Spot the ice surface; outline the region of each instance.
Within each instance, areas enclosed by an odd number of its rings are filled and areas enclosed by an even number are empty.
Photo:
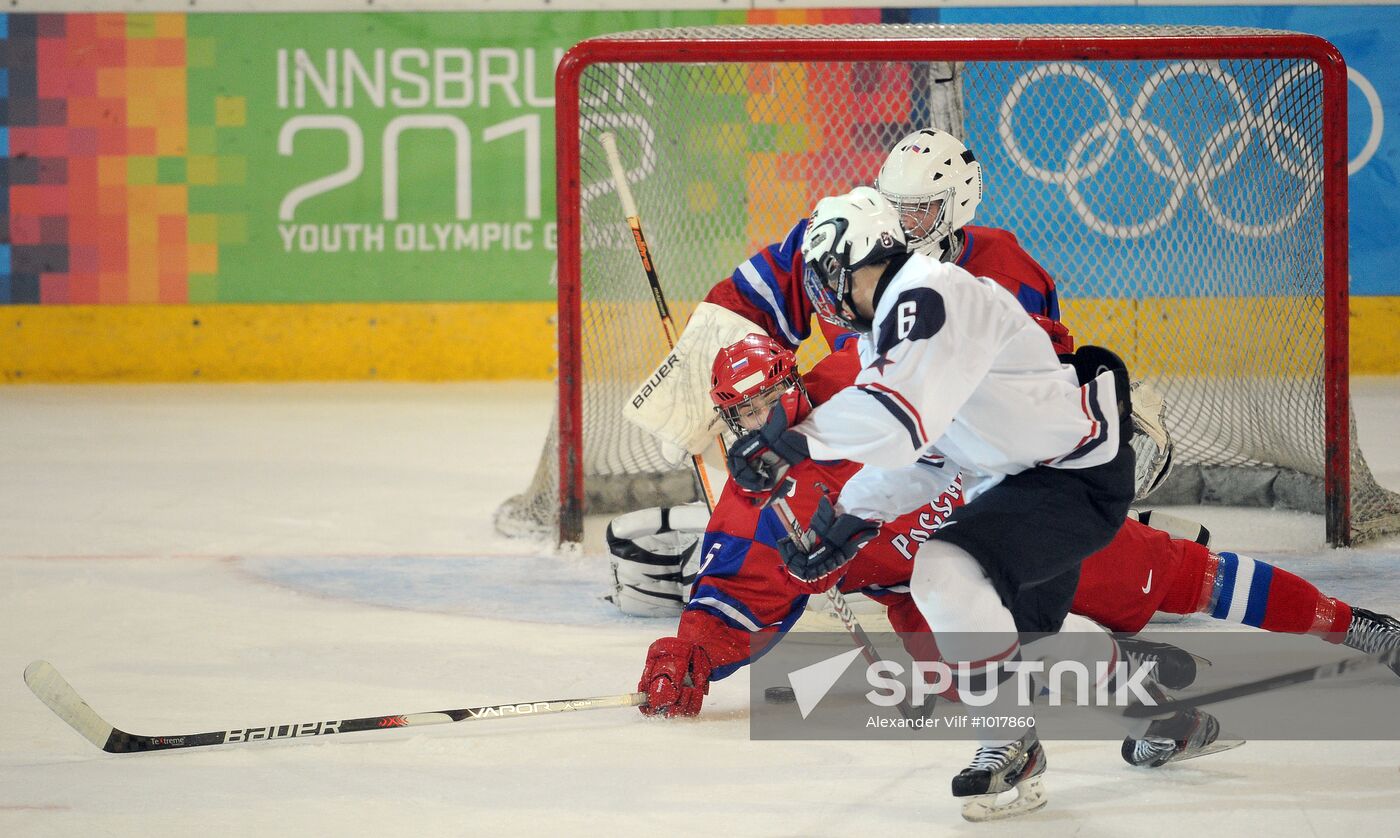
[[[540,546],[498,538],[489,524],[495,505],[527,483],[549,420],[551,388],[544,384],[354,385],[9,386],[0,395],[0,835],[764,835],[823,836],[975,833],[981,835],[1394,835],[1400,823],[1400,742],[1255,742],[1235,751],[1154,772],[1128,769],[1108,742],[1049,742],[1049,808],[1025,819],[973,826],[960,821],[947,782],[971,752],[966,743],[750,742],[745,673],[715,685],[700,719],[666,722],[616,710],[123,757],[99,753],[34,699],[19,677],[32,658],[48,658],[109,721],[131,732],[161,734],[631,691],[649,640],[672,630],[667,622],[622,618],[601,602],[606,565],[594,531],[584,557],[551,557]],[[1220,544],[1303,572],[1329,592],[1376,610],[1400,612],[1400,538],[1341,552],[1324,548],[1321,519],[1303,514],[1193,507],[1173,511],[1205,521]],[[1353,384],[1363,449],[1382,484],[1400,489],[1400,379],[1356,379]]]

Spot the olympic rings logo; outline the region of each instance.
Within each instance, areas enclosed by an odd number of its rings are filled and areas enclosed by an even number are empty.
[[[1197,201],[1216,225],[1241,237],[1259,238],[1277,235],[1292,228],[1304,216],[1320,191],[1322,176],[1321,152],[1298,128],[1280,118],[1277,110],[1284,102],[1285,89],[1316,71],[1311,64],[1300,64],[1280,75],[1270,86],[1258,115],[1235,77],[1213,62],[1189,61],[1164,66],[1147,79],[1125,114],[1116,90],[1107,79],[1082,64],[1053,63],[1037,67],[1019,77],[1004,96],[998,111],[998,133],[1011,159],[1027,175],[1040,182],[1061,187],[1075,212],[1092,230],[1115,239],[1145,237],[1170,223],[1181,209],[1188,191],[1194,191]],[[1108,113],[1074,140],[1061,170],[1038,166],[1023,150],[1012,124],[1013,113],[1032,85],[1056,77],[1076,80],[1098,92]],[[1163,85],[1188,76],[1203,76],[1216,82],[1234,104],[1235,118],[1222,124],[1205,143],[1194,166],[1166,128],[1145,118],[1148,108]],[[1152,217],[1136,223],[1118,224],[1099,216],[1081,194],[1080,185],[1102,172],[1116,155],[1125,135],[1149,171],[1172,186],[1166,205]],[[1212,194],[1211,186],[1238,166],[1257,136],[1277,167],[1302,185],[1297,204],[1280,215],[1254,224],[1231,217]]]

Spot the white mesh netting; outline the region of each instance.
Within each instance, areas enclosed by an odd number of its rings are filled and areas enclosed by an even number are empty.
[[[1281,505],[1323,512],[1324,442],[1322,73],[1313,61],[1301,58],[1053,61],[772,61],[755,59],[736,62],[596,63],[579,77],[583,450],[588,512],[607,512],[696,498],[689,467],[668,463],[653,441],[621,419],[618,408],[666,352],[664,338],[597,139],[602,130],[616,133],[660,279],[679,324],[703,295],[757,249],[781,238],[820,197],[872,181],[888,148],[905,133],[930,124],[961,135],[983,164],[986,190],[975,224],[1008,228],[1057,279],[1064,318],[1081,343],[1100,343],[1123,354],[1135,376],[1149,380],[1168,400],[1167,424],[1176,439],[1176,472],[1153,500]],[[746,27],[624,33],[628,41],[730,39],[728,54],[745,57],[750,39],[926,40],[1024,37],[1080,38],[1100,46],[1126,37],[1263,38],[1269,33],[1190,27]],[[531,487],[499,510],[498,524],[504,532],[554,533],[559,508],[557,432],[552,432]],[[1378,487],[1353,445],[1351,536],[1357,540],[1400,526],[1398,497]]]

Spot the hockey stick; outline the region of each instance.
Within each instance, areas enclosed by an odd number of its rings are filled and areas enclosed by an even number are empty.
[[[1270,691],[1292,685],[1333,678],[1367,670],[1379,665],[1393,666],[1400,661],[1400,648],[1374,654],[1354,657],[1264,678],[1258,680],[1221,688],[1197,695],[1173,699],[1153,705],[1131,704],[1123,710],[1122,715],[1129,718],[1142,718],[1157,717],[1180,710],[1217,703]]]
[[[325,721],[296,722],[195,734],[150,736],[129,733],[113,727],[93,710],[50,663],[36,660],[25,669],[24,680],[34,694],[57,715],[90,742],[108,753],[129,753],[230,744],[442,724],[474,720],[619,707],[634,707],[645,703],[646,693],[634,693],[597,697],[488,705],[448,710]]]
[[[651,258],[651,254],[642,230],[639,214],[625,174],[617,147],[615,135],[610,132],[604,132],[599,137],[607,158],[613,181],[629,226],[631,230],[638,255],[647,278],[668,345],[668,350],[675,350],[678,334]],[[715,505],[715,496],[704,467],[701,455],[693,453],[692,460],[694,470],[702,488],[709,511],[713,512]]]
[[[848,602],[836,584],[824,591],[828,602],[869,664],[875,664],[883,659],[859,622]],[[784,528],[794,543],[804,550],[810,550],[807,534],[803,532],[787,502],[780,494],[782,487],[778,488],[770,501]],[[915,719],[915,713],[907,698],[901,698],[897,706],[903,716],[907,719]],[[934,698],[930,697],[924,711],[931,709]]]

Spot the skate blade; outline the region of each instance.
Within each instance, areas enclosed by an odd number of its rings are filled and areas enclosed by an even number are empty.
[[[964,800],[961,817],[970,822],[985,822],[1005,819],[1030,813],[1044,807],[1048,802],[1042,777],[1038,775],[1022,781],[1010,791],[997,794],[978,795]],[[1016,797],[998,805],[998,798],[1015,792]]]
[[[1177,755],[1168,760],[1167,764],[1189,760],[1214,754],[1233,749],[1245,745],[1247,740],[1241,739],[1234,739],[1220,738],[1211,744],[1193,752]]]

